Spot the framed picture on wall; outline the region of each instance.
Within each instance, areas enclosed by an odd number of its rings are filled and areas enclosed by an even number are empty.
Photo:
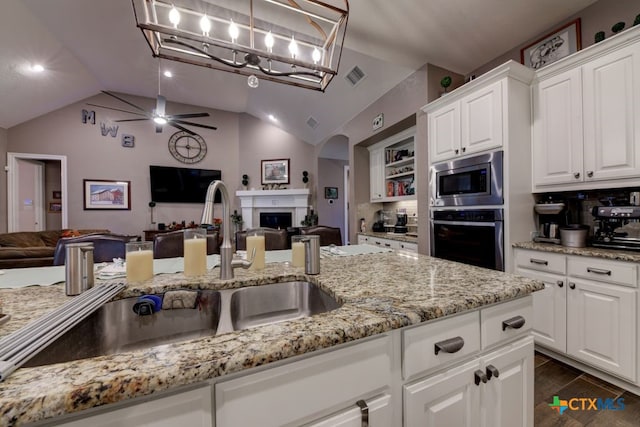
[[[52,191],[52,199],[61,199],[61,191]]]
[[[336,187],[324,187],[325,195],[325,199],[338,199],[338,188]]]
[[[550,64],[567,56],[581,49],[581,31],[580,18],[568,23],[521,49],[521,63],[531,68],[538,69]]]
[[[289,184],[289,159],[278,159],[274,160],[262,160],[261,165],[262,185],[274,184]]]
[[[61,213],[62,211],[62,204],[58,202],[50,202],[49,204],[48,211],[51,213]]]
[[[93,180],[83,179],[84,197],[84,210],[131,210],[130,181]]]

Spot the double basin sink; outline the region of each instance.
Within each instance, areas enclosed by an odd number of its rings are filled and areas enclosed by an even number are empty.
[[[104,305],[29,360],[24,366],[38,366],[143,349],[155,346],[226,333],[313,315],[330,311],[342,306],[334,298],[310,282],[296,281],[224,290],[183,291],[188,295],[197,292],[198,296],[194,307],[183,308],[181,304],[154,312],[139,311],[139,298],[134,297],[111,302]]]

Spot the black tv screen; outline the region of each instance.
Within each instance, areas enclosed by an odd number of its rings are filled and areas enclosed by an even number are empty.
[[[204,203],[208,187],[211,182],[215,180],[221,180],[221,170],[214,170],[172,167],[150,165],[150,175],[151,197],[152,201],[156,202],[175,203]],[[215,203],[221,203],[221,196],[219,190],[215,196]]]

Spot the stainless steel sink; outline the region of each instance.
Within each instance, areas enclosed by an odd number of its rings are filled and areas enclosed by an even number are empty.
[[[133,312],[139,298],[129,298],[108,303],[59,338],[22,366],[38,366],[130,351],[202,337],[215,335],[308,316],[333,310],[340,307],[339,303],[312,283],[304,282],[286,282],[266,285],[217,291],[200,291],[199,302],[196,308],[182,308],[166,309],[144,315]],[[143,313],[137,305],[137,313]]]

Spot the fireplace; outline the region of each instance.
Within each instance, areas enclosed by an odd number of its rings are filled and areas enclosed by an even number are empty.
[[[259,212],[260,223],[259,221],[260,227],[265,227],[279,229],[285,229],[292,226],[292,213],[288,212]]]
[[[261,214],[290,214],[290,226],[299,226],[307,214],[309,209],[309,199],[310,193],[309,189],[283,189],[281,190],[244,190],[236,191],[236,195],[240,200],[241,213],[244,221],[244,227],[247,229],[254,228],[262,224]],[[284,224],[280,226],[284,229]]]

